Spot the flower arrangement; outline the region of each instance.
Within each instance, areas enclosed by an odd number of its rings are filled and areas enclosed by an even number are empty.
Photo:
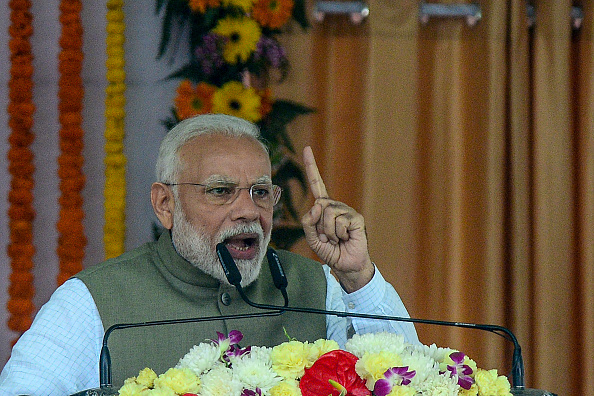
[[[83,221],[84,217],[82,193],[86,180],[83,170],[84,157],[82,153],[84,132],[82,128],[82,114],[84,91],[81,75],[83,58],[82,45],[83,30],[81,17],[82,5],[82,0],[60,0],[60,17],[61,29],[59,61],[59,120],[61,125],[59,133],[61,153],[58,158],[58,174],[60,181],[59,187],[61,194],[59,200],[60,208],[57,229],[59,233],[57,252],[59,260],[59,273],[57,279],[59,285],[81,270],[85,247],[87,242],[84,232]]]
[[[427,395],[502,396],[510,395],[510,384],[506,376],[499,376],[496,370],[485,370],[478,368],[475,362],[463,353],[452,349],[405,343],[402,336],[391,333],[355,335],[347,343],[343,351],[335,341],[321,339],[312,343],[290,340],[274,347],[238,347],[243,335],[237,331],[231,331],[228,336],[218,333],[218,339],[196,345],[180,360],[177,366],[158,376],[155,372],[148,368],[143,369],[138,376],[127,379],[118,394],[122,396],[150,395],[257,396],[400,396]]]
[[[303,234],[301,228],[288,226],[291,222],[298,223],[299,216],[292,201],[290,180],[298,180],[304,194],[308,191],[303,171],[291,157],[295,154],[286,126],[298,116],[312,112],[310,108],[294,102],[275,98],[271,87],[272,83],[279,83],[288,75],[289,63],[285,51],[277,38],[290,23],[296,23],[303,28],[308,27],[305,9],[305,0],[156,0],[156,11],[163,14],[162,34],[158,57],[163,57],[169,52],[172,58],[181,56],[187,63],[167,77],[180,80],[170,115],[163,123],[169,129],[181,120],[203,113],[222,113],[241,117],[257,124],[270,149],[271,162],[273,166],[273,182],[281,187],[285,192],[275,210],[275,228],[272,238],[277,247],[286,248]],[[188,41],[182,45],[181,39]]]
[[[10,39],[9,44],[11,65],[10,70],[8,115],[11,132],[8,141],[10,145],[7,155],[9,172],[11,176],[10,189],[8,196],[9,206],[8,213],[10,233],[10,241],[7,248],[11,268],[10,283],[8,290],[9,297],[7,308],[10,314],[7,324],[9,329],[20,334],[30,328],[34,308],[33,298],[35,293],[33,281],[33,258],[35,251],[33,244],[33,221],[36,215],[33,207],[34,169],[34,155],[30,148],[35,136],[32,130],[35,107],[33,103],[33,58],[30,41],[33,30],[33,18],[30,0],[9,0],[11,25],[9,29]]]
[[[105,150],[104,220],[103,236],[105,257],[106,259],[118,256],[124,252],[125,245],[126,173],[126,157],[124,153],[126,86],[125,82],[124,35],[125,27],[123,6],[124,0],[107,0],[106,27],[107,32],[106,45],[106,77],[108,84],[106,88],[105,109]]]

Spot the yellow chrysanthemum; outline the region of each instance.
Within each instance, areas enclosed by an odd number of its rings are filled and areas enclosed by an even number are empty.
[[[212,100],[216,87],[201,81],[195,88],[189,80],[184,80],[179,86],[177,90],[177,95],[175,99],[175,109],[177,116],[180,120],[183,120],[199,114],[204,114],[212,112]]]
[[[505,376],[499,376],[496,369],[488,370],[478,369],[475,375],[475,381],[478,388],[478,395],[501,396],[506,396],[511,395],[510,390],[511,386],[508,380]]]
[[[277,29],[281,27],[291,18],[294,5],[293,0],[258,0],[254,6],[252,14],[253,18],[263,26],[268,27],[273,29]]]
[[[415,388],[410,386],[395,385],[392,389],[388,396],[414,396],[417,394]]]
[[[187,393],[198,393],[200,386],[200,380],[190,369],[186,368],[179,369],[177,368],[171,368],[154,380],[154,384],[155,388],[168,388],[172,390],[177,394],[181,395]]]
[[[252,122],[258,122],[261,118],[260,107],[261,103],[261,99],[254,89],[244,87],[240,82],[234,81],[230,81],[222,86],[220,89],[216,90],[213,96],[213,112],[231,115],[245,119]]]
[[[471,388],[467,390],[463,388],[460,388],[458,394],[460,396],[477,396],[478,394],[478,388],[475,382],[471,386]]]
[[[154,381],[157,377],[157,375],[153,370],[149,368],[145,368],[139,372],[139,374],[136,379],[136,383],[143,385],[148,388],[149,388],[153,387]]]
[[[219,7],[220,5],[220,0],[188,0],[188,4],[190,8],[193,12],[198,12],[203,13],[205,12],[207,8],[211,7],[212,8]]]
[[[362,378],[366,380],[366,385],[369,390],[373,389],[376,381],[384,376],[384,374],[389,368],[402,366],[402,360],[400,356],[394,353],[384,351],[377,353],[365,353],[363,357],[356,362],[355,367],[356,372]]]
[[[312,344],[306,344],[308,352],[308,361],[307,368],[311,367],[319,357],[326,353],[340,348],[337,342],[333,340],[322,339],[318,339]]]
[[[231,64],[235,64],[239,62],[246,62],[255,50],[258,42],[261,36],[261,29],[258,23],[252,19],[245,17],[227,17],[219,21],[217,25],[212,31],[216,34],[226,37],[228,39],[224,46],[223,53],[223,57],[225,61]]]
[[[255,0],[223,0],[224,5],[227,6],[235,7],[239,8],[245,12],[248,13],[250,12],[253,6]]]
[[[284,380],[270,389],[269,394],[272,396],[301,396],[302,394],[300,390],[298,382],[294,380]]]
[[[289,341],[273,347],[271,355],[272,369],[280,376],[286,379],[297,379],[303,376],[307,362],[307,356],[308,352],[304,343],[297,341]]]

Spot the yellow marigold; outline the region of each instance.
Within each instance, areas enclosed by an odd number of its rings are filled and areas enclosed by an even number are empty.
[[[254,19],[263,26],[275,29],[282,27],[291,18],[294,5],[293,0],[258,0],[255,4],[252,13]]]
[[[212,98],[216,88],[208,83],[200,82],[195,88],[189,80],[184,80],[179,84],[177,91],[177,95],[174,101],[177,117],[181,120],[200,114],[210,113],[212,110]]]
[[[222,86],[220,89],[216,90],[213,96],[213,112],[231,115],[255,122],[259,121],[261,118],[260,108],[261,104],[261,99],[253,87],[246,88],[240,82],[234,81],[230,81]]]
[[[252,19],[247,17],[227,17],[220,20],[212,32],[228,39],[224,46],[223,53],[223,57],[225,61],[231,64],[235,64],[239,62],[246,62],[255,50],[258,42],[261,36],[261,29],[258,23]]]
[[[147,387],[148,388],[153,387],[154,381],[157,377],[157,375],[152,369],[148,368],[145,368],[139,372],[139,374],[136,379],[136,382]]]
[[[511,396],[510,390],[511,386],[508,380],[505,376],[498,376],[497,369],[488,370],[478,369],[475,375],[475,382],[478,388],[478,394],[482,396]]]
[[[232,7],[236,7],[242,9],[244,12],[249,13],[253,6],[254,0],[223,0],[224,5]]]
[[[271,388],[269,392],[270,396],[302,396],[297,380],[283,380],[278,384]]]
[[[287,379],[297,379],[303,376],[306,365],[308,361],[307,356],[308,351],[304,343],[297,341],[289,341],[273,347],[271,354],[272,369],[280,376]]]
[[[371,390],[374,388],[375,383],[378,379],[383,378],[385,372],[390,368],[402,366],[402,360],[397,354],[385,351],[382,351],[378,353],[365,353],[362,358],[357,361],[354,368],[361,378],[365,379],[367,388]]]
[[[179,369],[177,368],[171,368],[154,380],[154,384],[155,388],[168,388],[172,390],[176,393],[182,395],[186,393],[198,393],[200,386],[200,380],[190,369],[186,368]]]

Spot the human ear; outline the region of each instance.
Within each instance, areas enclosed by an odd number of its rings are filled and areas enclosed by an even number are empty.
[[[175,202],[174,201],[173,193],[169,187],[162,183],[156,182],[151,185],[151,202],[155,213],[164,228],[171,230],[173,223],[173,214]]]

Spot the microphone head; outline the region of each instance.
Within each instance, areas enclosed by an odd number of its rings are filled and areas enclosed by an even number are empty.
[[[226,277],[228,281],[231,285],[236,286],[240,285],[242,278],[241,274],[238,269],[231,255],[223,242],[216,245],[216,251]]]
[[[288,286],[288,281],[281,264],[278,255],[275,250],[269,247],[266,254],[271,274],[276,288],[280,290],[284,289]]]

